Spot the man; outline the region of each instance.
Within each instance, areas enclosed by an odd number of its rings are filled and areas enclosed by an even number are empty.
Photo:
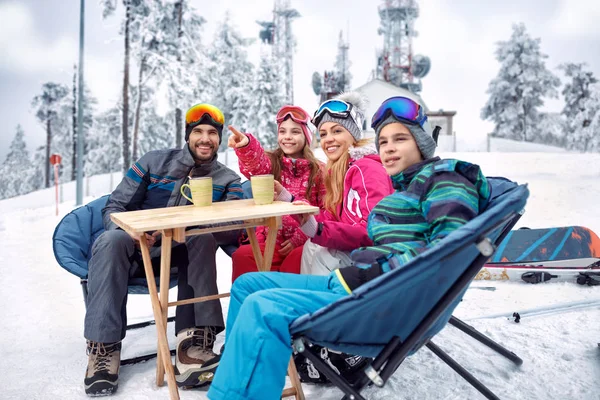
[[[151,151],[140,158],[129,170],[124,178],[111,195],[103,211],[104,231],[94,243],[89,264],[87,308],[84,335],[87,340],[88,365],[84,382],[86,394],[93,396],[112,394],[118,389],[121,342],[125,336],[126,320],[127,282],[131,277],[145,277],[139,246],[139,237],[133,237],[116,226],[109,217],[112,213],[117,212],[187,205],[188,201],[180,194],[180,187],[191,177],[213,177],[213,201],[240,200],[243,196],[239,175],[217,161],[217,153],[222,137],[224,117],[220,109],[208,104],[197,104],[186,112],[186,143],[183,148]],[[219,300],[177,307],[175,325],[177,336],[176,372],[178,386],[193,386],[203,383],[202,363],[214,356],[212,347],[216,334],[225,329]],[[215,253],[219,245],[237,242],[238,231],[187,237],[185,244],[174,243],[172,250],[172,267],[177,268],[178,288],[178,300],[217,294]],[[146,235],[155,268],[160,265],[160,231]]]

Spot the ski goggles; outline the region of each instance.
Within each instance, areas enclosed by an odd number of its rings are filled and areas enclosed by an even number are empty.
[[[220,109],[212,105],[203,103],[192,106],[186,113],[186,124],[189,125],[196,123],[201,120],[203,116],[207,114],[212,120],[218,124],[223,125],[224,123],[224,116]]]
[[[410,124],[417,124],[424,128],[424,124],[427,119],[423,107],[411,99],[399,96],[395,96],[385,100],[372,117],[371,128],[374,129],[389,116],[392,115],[401,122],[404,122]]]
[[[345,119],[350,117],[359,128],[362,128],[362,117],[353,106],[352,104],[341,100],[334,99],[323,102],[315,113],[312,121],[314,125],[318,127],[323,117],[326,113],[334,117]]]
[[[307,124],[310,120],[308,113],[300,107],[296,106],[286,105],[281,108],[278,112],[276,116],[276,120],[278,124],[282,122],[287,118],[291,118],[295,122],[301,124]]]

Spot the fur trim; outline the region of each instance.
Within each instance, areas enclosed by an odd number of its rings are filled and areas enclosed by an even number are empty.
[[[350,92],[344,92],[335,97],[335,98],[352,104],[364,116],[367,108],[369,104],[369,100],[363,93],[356,91],[352,91]]]
[[[351,158],[356,161],[366,156],[371,155],[377,155],[378,153],[374,143],[370,143],[363,146],[357,147],[354,146],[349,148],[348,151]]]

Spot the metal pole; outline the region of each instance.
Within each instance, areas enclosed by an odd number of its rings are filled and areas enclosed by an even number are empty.
[[[83,199],[83,149],[84,145],[83,124],[83,71],[84,35],[84,23],[85,7],[84,9],[85,0],[80,0],[80,24],[79,47],[78,81],[78,99],[77,122],[77,155],[76,162],[77,166],[76,179],[76,205],[82,205]]]

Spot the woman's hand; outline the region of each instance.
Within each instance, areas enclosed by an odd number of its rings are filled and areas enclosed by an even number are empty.
[[[247,146],[249,142],[249,137],[244,134],[240,132],[235,128],[229,124],[228,129],[233,133],[229,136],[228,141],[228,147],[233,148],[239,148]]]
[[[281,247],[279,250],[279,254],[283,256],[287,256],[295,247],[291,242],[289,239],[283,242],[282,241]]]

